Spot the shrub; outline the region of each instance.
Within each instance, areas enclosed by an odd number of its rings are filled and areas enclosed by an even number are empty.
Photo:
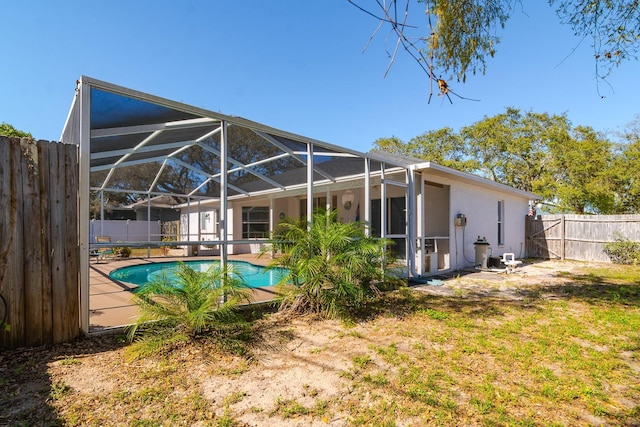
[[[116,255],[121,257],[124,258],[128,258],[131,254],[131,249],[130,247],[126,247],[122,246],[124,247],[114,247],[113,250]],[[117,243],[122,243],[122,241],[118,241]]]
[[[133,341],[137,336],[140,353],[150,353],[167,348],[182,342],[189,341],[206,336],[225,340],[227,334],[242,332],[243,320],[237,311],[241,304],[250,300],[250,291],[238,276],[233,274],[230,266],[225,270],[214,264],[207,272],[197,271],[180,262],[174,277],[163,275],[154,281],[141,287],[134,295],[133,300],[140,308],[140,315],[128,331],[128,338]]]
[[[613,263],[629,265],[640,265],[640,242],[630,240],[618,235],[614,242],[609,242],[605,244],[604,251],[610,258]]]
[[[280,283],[281,291],[280,310],[286,312],[309,313],[318,314],[325,317],[348,317],[350,313],[362,308],[368,300],[380,294],[378,286],[387,279],[382,266],[384,257],[389,262],[389,251],[385,252],[391,241],[366,236],[363,224],[358,222],[342,223],[337,220],[337,212],[319,211],[313,215],[313,221],[309,230],[306,218],[299,220],[285,220],[278,225],[272,237],[274,244],[263,249],[262,253],[281,253],[271,264],[270,268],[285,267],[289,272]]]

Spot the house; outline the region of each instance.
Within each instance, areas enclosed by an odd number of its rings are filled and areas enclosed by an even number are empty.
[[[178,200],[182,203],[167,205],[180,211],[180,245],[199,252],[217,253],[225,264],[228,255],[256,251],[281,218],[303,216],[319,207],[337,209],[340,221],[364,221],[369,233],[394,240],[394,249],[406,266],[407,276],[420,276],[477,265],[474,242],[486,237],[489,254],[496,256],[508,251],[524,258],[525,219],[529,206],[539,196],[429,162],[381,153],[365,153],[277,129],[239,117],[226,115],[154,96],[83,76],[78,81],[74,97],[60,141],[79,145],[79,211],[81,266],[81,294],[86,296],[89,282],[90,194],[100,194],[100,200],[113,191],[133,194],[149,210],[153,200]],[[148,227],[147,236],[124,245],[151,247],[159,244]],[[83,323],[88,322],[88,314],[83,312]]]
[[[489,243],[489,255],[500,257],[505,251],[524,258],[525,220],[530,204],[538,196],[470,174],[454,170],[431,162],[379,153],[362,153],[363,158],[392,158],[395,166],[384,171],[369,171],[367,185],[363,169],[351,159],[335,159],[334,169],[349,168],[352,172],[347,185],[326,184],[314,187],[313,208],[325,207],[337,210],[340,221],[365,221],[370,225],[372,235],[380,236],[382,229],[381,201],[385,198],[387,207],[384,220],[387,225],[385,236],[395,242],[394,249],[399,257],[406,262],[410,275],[432,275],[440,272],[468,267],[477,264],[474,245],[479,238]],[[301,218],[306,215],[308,203],[306,189],[296,191],[262,194],[228,199],[227,206],[229,254],[257,253],[268,239],[270,232],[279,221],[286,218]],[[181,204],[181,226],[183,241],[220,241],[220,202],[217,198],[199,202],[195,210],[193,205]],[[199,254],[219,254],[219,246],[201,245]],[[415,250],[406,243],[415,239]],[[406,177],[413,175],[413,183],[406,183]],[[367,214],[367,197],[370,201]]]

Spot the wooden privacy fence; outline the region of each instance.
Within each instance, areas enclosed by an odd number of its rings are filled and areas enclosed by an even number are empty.
[[[618,238],[622,238],[634,241],[640,241],[640,215],[545,215],[537,217],[526,217],[526,252],[529,257],[552,259],[565,259],[600,262],[612,262],[604,251],[605,244],[614,241]]]
[[[77,211],[78,173],[78,147],[73,145],[26,139],[0,137],[0,292],[7,303],[9,328],[0,327],[0,348],[12,348],[64,342],[72,340],[79,335],[79,259]]]

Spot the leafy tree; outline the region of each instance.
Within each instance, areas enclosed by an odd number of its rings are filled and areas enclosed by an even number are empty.
[[[637,178],[640,172],[640,140],[638,130],[640,126],[630,127],[625,136],[626,144],[620,145],[616,154],[615,145],[601,134],[589,127],[581,126],[573,127],[565,115],[550,115],[546,113],[522,112],[518,109],[508,108],[505,113],[483,119],[469,126],[463,127],[459,135],[447,128],[440,131],[430,132],[405,143],[396,138],[380,139],[375,142],[375,148],[399,154],[405,154],[437,162],[442,162],[454,168],[471,172],[519,189],[539,194],[565,212],[586,213],[613,213],[638,211],[640,189]]]
[[[140,288],[133,296],[133,301],[139,308],[140,314],[128,331],[128,338],[133,341],[137,337],[138,349],[141,354],[152,353],[161,349],[167,349],[176,344],[204,337],[224,337],[238,331],[243,322],[237,311],[238,305],[249,301],[249,291],[240,278],[234,275],[230,266],[226,270],[214,265],[206,272],[197,271],[180,262],[174,276],[164,275]]]
[[[528,112],[523,115],[518,109],[508,108],[506,112],[492,117],[486,117],[480,121],[461,129],[461,134],[468,149],[468,155],[476,160],[478,167],[476,172],[498,182],[526,191],[539,191],[543,189],[545,177],[550,171],[549,145],[555,141],[562,144],[569,139],[570,124],[566,116],[551,116],[545,113]]]
[[[394,136],[387,138],[380,138],[374,141],[374,151],[381,151],[397,155],[414,156],[414,155],[409,144],[405,143],[398,138]]]
[[[493,57],[500,41],[498,31],[503,28],[518,6],[525,5],[509,0],[419,0],[427,17],[427,26],[413,25],[411,8],[412,0],[395,0],[376,2],[377,7],[369,9],[362,6],[360,1],[348,0],[361,10],[377,19],[379,24],[374,34],[383,26],[389,26],[397,38],[396,47],[392,55],[391,64],[401,47],[414,58],[430,79],[438,82],[441,93],[448,93],[447,84],[441,85],[440,75],[447,74],[456,77],[458,81],[465,81],[468,73],[485,72],[487,57]],[[624,60],[636,57],[640,44],[640,6],[638,0],[620,0],[614,1],[548,0],[549,5],[554,8],[562,23],[570,26],[579,38],[591,38],[597,77],[604,78]]]
[[[549,145],[553,160],[551,170],[553,181],[543,190],[548,198],[554,197],[563,210],[581,214],[589,212],[602,213],[612,213],[614,209],[614,183],[610,167],[613,161],[612,143],[601,136],[590,127],[579,126],[572,130],[572,137],[562,141],[552,141]]]
[[[30,133],[19,130],[15,128],[11,125],[5,122],[1,122],[3,123],[0,123],[0,135],[6,136],[9,137],[23,137],[32,138],[32,135]]]
[[[382,151],[396,154],[403,155],[434,162],[441,165],[464,171],[471,171],[477,168],[477,163],[466,155],[467,148],[463,139],[450,128],[446,127],[435,131],[430,131],[411,139],[407,144],[396,137],[386,138],[380,138],[374,142],[374,150]]]
[[[621,136],[622,141],[618,146],[618,150],[613,167],[615,175],[615,183],[614,190],[616,197],[616,211],[622,213],[636,213],[640,211],[640,116],[637,116],[635,120],[627,125],[626,129]]]
[[[263,253],[277,251],[283,253],[271,263],[270,268],[285,268],[289,271],[282,280],[280,285],[282,292],[280,310],[287,313],[310,313],[328,317],[346,317],[355,310],[362,308],[370,298],[380,293],[377,285],[386,279],[382,266],[388,241],[366,236],[363,225],[357,222],[342,223],[337,220],[337,210],[328,214],[324,211],[319,211],[313,215],[313,220],[310,229],[306,219],[298,220],[285,220],[279,224],[273,236],[275,241],[271,247],[265,249]]]
[[[480,1],[472,0],[425,0],[426,12],[434,18],[435,24],[430,30],[431,37],[427,39],[426,48],[433,60],[434,67],[450,72],[460,80],[465,81],[467,72],[470,71],[474,74],[479,71],[485,74],[487,56],[494,57],[496,50],[496,46],[500,40],[496,35],[498,29],[504,28],[511,12],[511,3],[497,0]]]

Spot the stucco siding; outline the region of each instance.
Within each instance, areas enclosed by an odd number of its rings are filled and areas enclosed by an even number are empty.
[[[506,252],[513,252],[516,257],[524,257],[525,218],[528,208],[528,202],[525,198],[483,188],[469,184],[441,177],[427,177],[434,182],[450,186],[450,209],[449,228],[451,259],[450,267],[454,269],[472,265],[475,261],[475,248],[474,243],[479,237],[486,238],[490,245],[489,253],[493,256],[500,256]],[[498,245],[498,201],[504,201],[504,245]],[[464,214],[466,218],[466,226],[454,226],[454,218],[459,214]]]

